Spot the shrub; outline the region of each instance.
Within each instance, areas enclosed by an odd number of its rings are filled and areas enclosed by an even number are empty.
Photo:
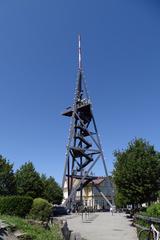
[[[51,204],[46,200],[41,198],[38,198],[34,199],[32,207],[28,216],[28,217],[36,220],[45,221],[49,218],[50,214],[51,214],[53,205]]]
[[[33,200],[31,197],[21,196],[3,196],[5,197],[0,197],[0,212],[1,214],[14,215],[22,217],[25,217],[29,212],[32,206]]]
[[[147,211],[146,211],[149,216],[154,217],[160,217],[160,203],[155,203],[153,204],[147,208]]]

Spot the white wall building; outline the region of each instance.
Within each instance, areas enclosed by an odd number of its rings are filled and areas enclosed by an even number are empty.
[[[84,206],[93,207],[93,208],[98,210],[102,209],[106,209],[106,210],[110,208],[109,204],[106,201],[102,196],[96,187],[100,188],[99,189],[112,204],[112,200],[111,195],[113,190],[111,186],[106,177],[97,177],[97,178],[93,180],[83,188],[82,193],[82,197]],[[64,186],[63,195],[64,193],[64,202],[68,197],[67,181],[67,177]],[[76,196],[76,202],[80,201],[80,191],[77,191]],[[74,178],[73,181],[73,185],[77,185],[79,181],[78,179]]]

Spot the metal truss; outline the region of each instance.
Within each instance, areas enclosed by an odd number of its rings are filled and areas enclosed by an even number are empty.
[[[62,115],[66,116],[71,117],[71,122],[69,134],[68,144],[66,150],[66,158],[65,162],[63,179],[62,183],[62,187],[64,190],[64,185],[67,180],[68,197],[63,204],[71,208],[75,204],[76,194],[79,190],[80,194],[80,201],[83,202],[82,195],[82,190],[88,183],[93,181],[97,177],[91,176],[91,171],[97,162],[98,161],[102,160],[103,165],[106,177],[110,185],[110,192],[112,203],[108,200],[106,196],[98,189],[97,189],[100,193],[106,202],[111,206],[114,204],[113,193],[111,184],[108,176],[107,169],[103,152],[96,124],[94,117],[92,108],[92,104],[87,92],[86,83],[85,83],[82,69],[81,52],[81,41],[79,35],[79,46],[78,50],[79,54],[78,71],[78,76],[73,105],[65,110]],[[77,183],[75,185],[75,178]]]

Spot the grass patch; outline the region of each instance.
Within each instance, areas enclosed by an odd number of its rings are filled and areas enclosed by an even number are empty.
[[[50,240],[62,240],[61,235],[60,237],[59,227],[56,225],[55,225],[49,230],[45,230],[43,227],[35,225],[28,224],[26,220],[19,217],[13,216],[4,215],[0,215],[0,219],[5,221],[7,223],[13,225],[15,225],[17,229],[27,234],[27,235],[32,237],[32,239],[37,240],[45,240],[43,239]]]

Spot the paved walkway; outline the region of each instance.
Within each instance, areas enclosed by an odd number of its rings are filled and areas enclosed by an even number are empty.
[[[81,233],[82,237],[88,240],[137,240],[136,230],[135,228],[131,226],[131,220],[127,218],[126,218],[125,214],[121,213],[116,213],[112,214],[108,212],[103,212],[105,213],[91,213],[89,217],[88,217],[84,215],[83,220],[81,215],[72,215],[67,217],[67,219],[68,225],[70,230]]]

